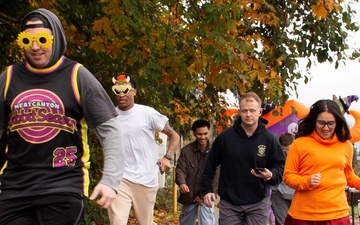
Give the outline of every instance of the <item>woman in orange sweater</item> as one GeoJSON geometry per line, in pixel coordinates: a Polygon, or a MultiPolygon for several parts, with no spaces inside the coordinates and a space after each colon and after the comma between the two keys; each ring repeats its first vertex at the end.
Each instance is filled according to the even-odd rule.
{"type": "Polygon", "coordinates": [[[299,122],[298,132],[294,141],[289,151],[285,165],[283,180],[289,186],[296,190],[284,225],[350,225],[349,214],[349,208],[345,193],[345,189],[346,185],[360,189],[360,179],[354,172],[352,167],[353,147],[350,141],[351,135],[346,121],[338,105],[333,100],[319,100],[311,106],[309,114],[299,122]]]}

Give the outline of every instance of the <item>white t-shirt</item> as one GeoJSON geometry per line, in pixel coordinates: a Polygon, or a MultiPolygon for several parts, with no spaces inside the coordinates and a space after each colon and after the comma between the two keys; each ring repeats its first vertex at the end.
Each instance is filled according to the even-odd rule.
{"type": "Polygon", "coordinates": [[[140,184],[149,187],[154,187],[158,186],[158,176],[159,168],[157,164],[159,159],[159,155],[156,142],[155,141],[155,131],[162,131],[167,123],[168,118],[157,111],[154,108],[139,104],[135,104],[132,108],[124,112],[117,107],[115,108],[119,115],[117,118],[122,132],[122,143],[125,154],[125,168],[123,178],[124,178],[134,183],[140,184]]]}

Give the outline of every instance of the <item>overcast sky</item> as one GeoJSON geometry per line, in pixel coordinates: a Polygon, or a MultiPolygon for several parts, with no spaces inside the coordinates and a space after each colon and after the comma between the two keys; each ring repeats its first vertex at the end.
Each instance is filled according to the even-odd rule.
{"type": "MultiPolygon", "coordinates": [[[[360,96],[360,64],[359,60],[351,61],[353,60],[347,60],[339,65],[338,69],[335,69],[334,64],[326,63],[319,63],[311,68],[309,72],[312,76],[311,80],[305,85],[302,80],[297,82],[299,83],[298,90],[299,97],[297,99],[295,95],[290,98],[296,99],[309,107],[319,99],[332,99],[333,93],[337,96],[345,97],[351,95],[356,95],[360,96]]],[[[360,31],[354,33],[348,33],[347,43],[350,49],[360,49],[360,31]]],[[[352,102],[350,109],[360,111],[360,100],[357,102],[352,102]]],[[[358,12],[358,16],[360,19],[360,3],[356,3],[351,6],[358,12]]],[[[302,63],[304,69],[307,62],[305,59],[302,63]]]]}
{"type": "MultiPolygon", "coordinates": [[[[299,80],[297,88],[298,90],[298,98],[294,95],[289,98],[291,99],[295,99],[308,106],[309,107],[318,100],[323,99],[332,99],[333,93],[337,96],[345,97],[351,95],[358,95],[360,98],[360,64],[359,60],[351,61],[353,60],[347,60],[344,65],[342,62],[336,70],[334,64],[326,63],[319,63],[311,68],[309,72],[312,76],[311,80],[305,85],[303,81],[299,80]]],[[[348,43],[350,49],[360,49],[360,31],[357,32],[349,34],[348,43]]],[[[350,109],[360,111],[360,100],[357,102],[352,102],[350,109]]],[[[230,104],[238,103],[231,94],[227,95],[227,99],[230,104]]],[[[348,115],[345,115],[350,127],[354,124],[354,120],[352,116],[348,115]]],[[[356,3],[352,8],[360,12],[360,3],[356,3]]],[[[301,60],[301,64],[305,71],[306,60],[301,60]]],[[[355,144],[360,148],[360,141],[355,144]]],[[[359,16],[359,22],[360,20],[360,14],[359,16]]]]}
{"type": "MultiPolygon", "coordinates": [[[[352,61],[348,60],[345,64],[340,64],[339,68],[335,70],[334,65],[327,63],[318,64],[309,71],[314,76],[308,84],[299,86],[299,98],[304,104],[309,105],[322,98],[332,98],[333,94],[343,97],[350,95],[360,95],[360,65],[359,60],[352,61]]],[[[349,46],[350,50],[360,48],[360,31],[353,33],[348,33],[347,43],[349,46]]],[[[355,3],[350,6],[359,13],[356,16],[360,18],[360,3],[355,3]]],[[[352,104],[350,109],[359,110],[360,112],[360,101],[352,103],[352,104]]],[[[304,62],[304,68],[306,63],[304,62]]]]}
{"type": "MultiPolygon", "coordinates": [[[[334,66],[328,63],[319,65],[312,69],[311,70],[313,77],[309,83],[305,85],[303,82],[299,82],[300,84],[298,87],[298,99],[295,95],[290,98],[296,99],[302,103],[310,107],[314,103],[318,100],[323,99],[332,99],[333,93],[338,97],[346,97],[350,95],[358,95],[360,98],[360,65],[359,61],[347,61],[346,66],[342,65],[335,71],[334,66]]],[[[360,100],[352,103],[349,109],[353,110],[360,111],[360,100]]],[[[352,116],[345,114],[347,120],[350,127],[354,124],[354,119],[352,116]]]]}
{"type": "MultiPolygon", "coordinates": [[[[317,65],[313,65],[311,69],[308,71],[312,76],[311,80],[306,85],[302,80],[298,80],[299,85],[297,86],[298,92],[298,99],[294,94],[289,99],[296,99],[309,107],[318,100],[323,99],[332,99],[333,93],[337,96],[345,97],[351,95],[356,95],[360,96],[360,64],[359,60],[351,61],[353,60],[348,60],[338,66],[336,70],[334,64],[326,63],[317,63],[317,65]]],[[[349,33],[347,42],[350,49],[360,49],[360,31],[354,33],[349,33]]],[[[360,100],[357,102],[352,102],[350,109],[360,111],[360,100]]],[[[231,104],[237,104],[237,100],[234,100],[233,95],[227,95],[227,101],[231,104]]],[[[360,14],[360,7],[360,3],[356,3],[350,6],[360,14]]],[[[305,69],[307,60],[300,60],[301,67],[305,69]]],[[[352,119],[349,117],[349,123],[352,124],[352,119]]],[[[360,20],[360,15],[359,16],[359,22],[360,20]]]]}
{"type": "MultiPolygon", "coordinates": [[[[310,81],[305,85],[303,81],[299,81],[298,92],[298,96],[297,100],[310,107],[315,102],[320,99],[332,99],[333,93],[338,97],[346,97],[350,95],[360,95],[360,65],[359,61],[350,61],[350,60],[346,62],[346,65],[340,65],[338,69],[334,69],[334,65],[327,63],[323,63],[318,65],[310,70],[310,72],[313,76],[310,81]]],[[[352,109],[360,111],[360,100],[357,102],[352,102],[350,109],[352,109]]],[[[295,94],[290,98],[296,99],[295,94]]]]}

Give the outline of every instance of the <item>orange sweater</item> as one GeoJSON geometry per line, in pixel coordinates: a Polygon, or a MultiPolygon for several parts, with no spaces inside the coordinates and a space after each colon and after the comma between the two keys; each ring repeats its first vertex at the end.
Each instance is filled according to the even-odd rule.
{"type": "Polygon", "coordinates": [[[353,110],[349,110],[349,114],[354,117],[355,121],[355,123],[351,129],[350,128],[350,132],[352,136],[350,142],[353,143],[360,141],[360,113],[357,111],[353,110]]]}
{"type": "Polygon", "coordinates": [[[360,190],[360,178],[356,176],[352,168],[353,147],[350,141],[344,142],[339,142],[335,134],[331,140],[324,140],[314,131],[311,135],[295,139],[290,149],[286,160],[283,179],[286,184],[296,190],[288,213],[292,218],[303,220],[318,221],[336,219],[349,215],[349,208],[345,193],[345,187],[348,185],[360,190]],[[321,173],[320,185],[312,187],[310,185],[310,176],[316,173],[321,173]]]}

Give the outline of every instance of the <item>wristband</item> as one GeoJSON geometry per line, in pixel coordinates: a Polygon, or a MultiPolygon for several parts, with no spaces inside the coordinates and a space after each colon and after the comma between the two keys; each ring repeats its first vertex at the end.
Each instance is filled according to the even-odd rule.
{"type": "Polygon", "coordinates": [[[266,181],[270,180],[271,179],[273,174],[272,173],[270,170],[270,176],[264,179],[266,181]]]}
{"type": "Polygon", "coordinates": [[[171,161],[172,159],[172,158],[169,154],[165,154],[164,157],[171,161]]]}

